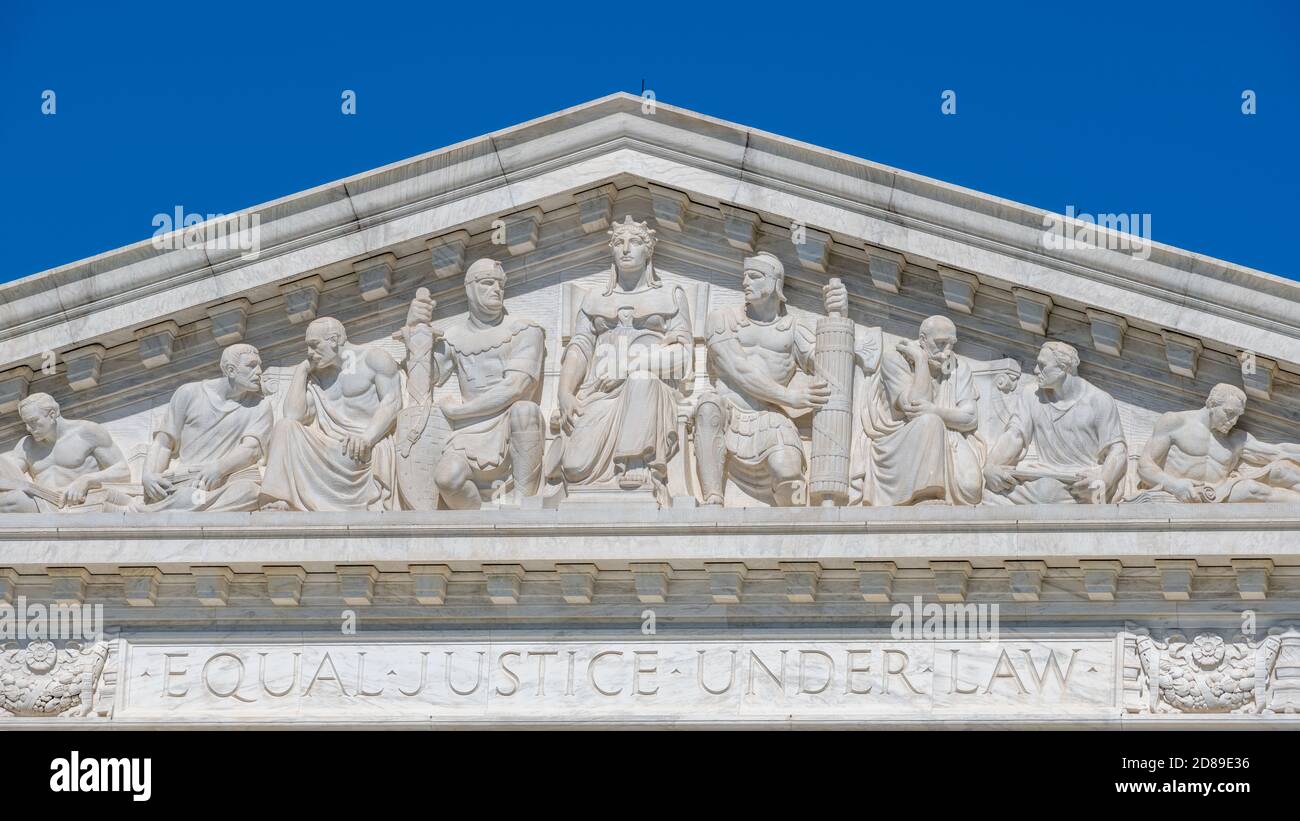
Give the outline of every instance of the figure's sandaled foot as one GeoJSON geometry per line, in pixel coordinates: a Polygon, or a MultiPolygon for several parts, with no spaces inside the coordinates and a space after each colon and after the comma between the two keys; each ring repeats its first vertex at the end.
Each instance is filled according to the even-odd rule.
{"type": "Polygon", "coordinates": [[[714,493],[705,496],[704,500],[701,503],[702,506],[722,506],[724,503],[724,499],[722,495],[714,493]]]}
{"type": "Polygon", "coordinates": [[[643,466],[629,467],[618,477],[618,486],[624,490],[640,490],[651,486],[651,477],[649,469],[643,466]]]}
{"type": "Polygon", "coordinates": [[[267,502],[260,507],[260,511],[289,511],[290,509],[289,504],[283,500],[274,500],[267,502]]]}

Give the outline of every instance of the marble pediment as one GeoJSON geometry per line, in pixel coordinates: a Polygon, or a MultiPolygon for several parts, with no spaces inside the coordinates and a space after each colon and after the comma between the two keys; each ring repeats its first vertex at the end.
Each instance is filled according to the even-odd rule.
{"type": "Polygon", "coordinates": [[[0,652],[5,726],[49,727],[69,716],[126,727],[560,727],[624,726],[1069,727],[1297,727],[1300,571],[1300,401],[1300,284],[1156,243],[1130,250],[1045,244],[1043,211],[637,97],[618,94],[228,216],[252,247],[165,235],[0,286],[0,634],[32,605],[75,609],[98,627],[75,636],[28,635],[0,652]],[[976,629],[936,633],[960,612],[978,614],[976,629]]]}
{"type": "MultiPolygon", "coordinates": [[[[256,255],[213,247],[158,249],[150,240],[0,286],[0,447],[9,447],[25,432],[15,410],[22,396],[40,391],[56,397],[66,418],[91,418],[104,424],[127,455],[135,481],[171,394],[183,383],[215,375],[220,349],[236,340],[258,346],[277,413],[294,366],[302,360],[306,319],[338,317],[354,342],[382,347],[400,362],[407,352],[397,334],[416,289],[427,287],[438,302],[433,325],[448,328],[466,316],[461,274],[472,260],[491,256],[507,271],[506,310],[543,327],[546,339],[541,401],[544,416],[552,413],[562,357],[584,289],[601,286],[609,273],[608,227],[628,215],[656,229],[655,264],[666,282],[683,287],[691,309],[696,365],[685,403],[708,387],[703,327],[708,310],[742,304],[741,259],[760,250],[784,262],[789,313],[811,327],[823,314],[820,289],[833,277],[845,282],[856,336],[877,334],[887,347],[914,336],[921,319],[938,313],[958,326],[958,353],[971,367],[979,393],[979,435],[992,442],[1009,418],[1009,402],[1045,339],[1067,341],[1081,353],[1080,374],[1115,397],[1133,461],[1160,413],[1198,407],[1216,382],[1243,386],[1251,398],[1242,425],[1264,440],[1293,441],[1300,417],[1300,286],[1274,276],[1154,244],[1145,256],[1105,249],[1051,250],[1041,243],[1043,212],[661,104],[647,114],[639,97],[619,94],[246,211],[260,225],[256,255]]],[[[807,445],[811,427],[805,418],[798,428],[807,445]]]]}

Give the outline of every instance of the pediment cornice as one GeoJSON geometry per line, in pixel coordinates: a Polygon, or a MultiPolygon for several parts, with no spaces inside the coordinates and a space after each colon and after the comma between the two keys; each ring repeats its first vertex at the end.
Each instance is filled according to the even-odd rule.
{"type": "Polygon", "coordinates": [[[887,251],[928,269],[966,274],[1002,289],[1020,288],[1050,296],[1057,304],[1108,311],[1130,326],[1182,335],[1224,352],[1249,351],[1300,373],[1300,286],[1279,277],[1156,244],[1148,260],[1104,249],[1048,251],[1041,247],[1043,211],[662,104],[653,115],[642,114],[640,97],[619,94],[246,210],[260,218],[262,252],[257,259],[241,259],[238,252],[183,248],[159,252],[149,240],[0,286],[0,334],[6,346],[0,370],[39,366],[46,350],[64,354],[96,343],[110,347],[135,339],[135,331],[164,319],[199,322],[209,310],[235,298],[263,299],[277,296],[283,286],[315,274],[327,280],[353,270],[354,263],[388,252],[405,258],[438,237],[460,230],[486,231],[492,220],[538,206],[546,213],[571,205],[576,197],[612,180],[663,187],[686,195],[692,208],[740,207],[776,227],[797,219],[851,255],[887,251]]]}

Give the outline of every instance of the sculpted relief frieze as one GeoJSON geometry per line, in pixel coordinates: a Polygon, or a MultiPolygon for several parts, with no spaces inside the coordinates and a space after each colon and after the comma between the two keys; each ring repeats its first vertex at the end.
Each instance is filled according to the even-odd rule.
{"type": "Polygon", "coordinates": [[[707,283],[666,269],[656,259],[657,232],[629,215],[608,230],[608,265],[575,287],[563,331],[553,316],[506,311],[506,271],[498,260],[480,257],[464,269],[466,311],[443,320],[428,288],[420,288],[391,341],[352,342],[342,322],[326,315],[309,322],[292,363],[270,367],[247,342],[226,347],[212,376],[181,384],[150,419],[148,440],[121,447],[102,419],[66,419],[52,396],[35,392],[17,404],[26,434],[0,460],[0,512],[385,511],[604,503],[653,505],[864,506],[1300,502],[1300,445],[1265,443],[1238,427],[1247,395],[1233,384],[1215,385],[1201,407],[1158,414],[1119,401],[1079,373],[1080,351],[1061,340],[1043,342],[1029,374],[1016,361],[959,355],[958,325],[945,315],[930,316],[902,338],[850,316],[848,291],[837,278],[824,279],[815,311],[794,310],[787,304],[785,264],[771,251],[749,251],[730,297],[711,298],[707,283]]]}

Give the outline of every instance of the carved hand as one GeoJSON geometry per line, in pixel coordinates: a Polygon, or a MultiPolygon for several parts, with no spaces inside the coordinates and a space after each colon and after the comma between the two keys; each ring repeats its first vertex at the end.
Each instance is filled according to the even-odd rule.
{"type": "Polygon", "coordinates": [[[907,415],[909,419],[926,413],[933,413],[938,414],[938,407],[934,403],[927,401],[910,402],[902,399],[900,406],[907,415]]]}
{"type": "Polygon", "coordinates": [[[582,415],[583,409],[583,403],[575,395],[560,391],[558,395],[558,402],[561,415],[561,428],[566,434],[572,432],[574,421],[582,415]]]}
{"type": "Polygon", "coordinates": [[[406,320],[406,326],[431,323],[433,312],[436,307],[437,303],[429,294],[428,289],[421,288],[411,303],[406,320]]]}
{"type": "MultiPolygon", "coordinates": [[[[1081,503],[1092,503],[1096,494],[1093,484],[1101,479],[1101,471],[1100,467],[1083,469],[1075,482],[1069,486],[1069,492],[1081,503]]],[[[1104,500],[1105,490],[1101,491],[1104,500]]]]}
{"type": "Polygon", "coordinates": [[[791,388],[789,392],[789,401],[785,404],[792,409],[800,409],[819,408],[825,405],[831,396],[831,389],[825,381],[817,380],[799,388],[791,388]]]}
{"type": "Polygon", "coordinates": [[[68,506],[79,505],[84,503],[90,488],[90,480],[84,476],[73,480],[71,484],[63,491],[62,506],[68,506]]]}
{"type": "Polygon", "coordinates": [[[848,307],[848,296],[846,287],[839,280],[823,286],[823,296],[826,313],[841,316],[846,316],[848,307]]]}
{"type": "Polygon", "coordinates": [[[220,467],[219,463],[214,462],[206,467],[201,471],[197,481],[197,487],[201,490],[206,490],[218,486],[224,477],[224,475],[220,467]]]}
{"type": "Polygon", "coordinates": [[[1190,503],[1200,501],[1198,483],[1190,479],[1171,477],[1162,483],[1162,488],[1180,501],[1190,503]]]}
{"type": "Polygon", "coordinates": [[[991,464],[987,464],[983,470],[986,486],[995,493],[1005,493],[1014,487],[1018,482],[1012,474],[1012,470],[1010,466],[991,464]]]}
{"type": "Polygon", "coordinates": [[[173,491],[173,484],[161,475],[146,470],[142,476],[142,487],[146,501],[155,502],[161,500],[173,491]]]}
{"type": "Polygon", "coordinates": [[[343,452],[355,461],[359,463],[365,463],[369,461],[372,447],[371,443],[363,436],[351,435],[345,438],[343,442],[343,452]]]}
{"type": "Polygon", "coordinates": [[[925,360],[926,354],[918,342],[914,340],[904,340],[896,344],[896,350],[901,354],[915,367],[916,367],[925,360]]]}

